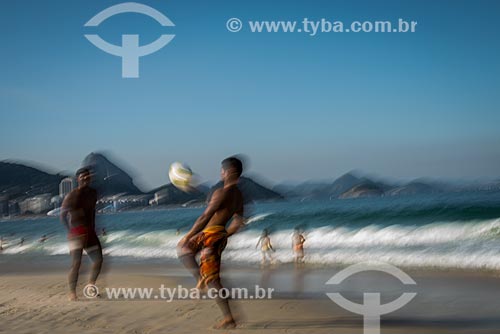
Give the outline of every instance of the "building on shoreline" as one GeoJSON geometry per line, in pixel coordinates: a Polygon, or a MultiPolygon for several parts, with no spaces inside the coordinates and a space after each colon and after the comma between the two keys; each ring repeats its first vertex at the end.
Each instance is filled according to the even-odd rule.
{"type": "Polygon", "coordinates": [[[7,195],[0,195],[0,217],[10,216],[9,215],[9,196],[7,195]]]}
{"type": "Polygon", "coordinates": [[[72,177],[69,177],[62,179],[59,185],[59,196],[60,196],[63,201],[65,197],[65,196],[71,192],[72,190],[76,188],[76,182],[74,178],[72,177]]]}
{"type": "Polygon", "coordinates": [[[51,209],[51,200],[52,196],[49,192],[45,194],[43,194],[28,198],[20,202],[19,203],[20,210],[20,214],[37,214],[44,213],[51,209]]]}

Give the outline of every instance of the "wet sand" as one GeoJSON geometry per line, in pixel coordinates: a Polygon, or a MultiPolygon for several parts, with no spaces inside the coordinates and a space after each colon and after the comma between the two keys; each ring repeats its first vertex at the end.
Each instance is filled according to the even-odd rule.
{"type": "MultiPolygon", "coordinates": [[[[383,304],[393,300],[405,292],[416,292],[417,296],[408,304],[399,310],[382,317],[381,333],[500,333],[500,279],[495,272],[406,270],[416,282],[417,286],[404,286],[397,280],[383,273],[369,272],[357,274],[338,286],[324,285],[340,268],[305,268],[299,271],[290,266],[283,266],[261,270],[257,266],[241,267],[226,265],[223,274],[225,285],[229,287],[248,287],[251,294],[257,285],[263,288],[274,288],[272,298],[263,300],[247,299],[230,301],[237,317],[238,328],[221,332],[228,333],[363,333],[363,318],[341,308],[328,298],[324,292],[337,292],[357,303],[363,302],[363,292],[381,292],[383,304]]],[[[28,261],[3,262],[0,272],[0,333],[187,333],[213,331],[212,326],[221,317],[215,301],[174,298],[171,302],[160,298],[141,299],[109,298],[105,288],[151,288],[156,292],[162,284],[173,289],[179,285],[189,289],[194,287],[194,281],[178,264],[146,263],[137,260],[131,264],[121,261],[110,264],[97,282],[102,298],[86,299],[82,292],[87,276],[88,263],[83,268],[78,289],[79,298],[78,302],[68,302],[67,297],[66,272],[65,265],[60,263],[40,263],[36,266],[28,261]]]]}

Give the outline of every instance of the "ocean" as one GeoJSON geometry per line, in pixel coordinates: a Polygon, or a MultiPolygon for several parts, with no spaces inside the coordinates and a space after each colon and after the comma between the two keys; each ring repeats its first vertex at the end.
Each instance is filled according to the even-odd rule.
{"type": "MultiPolygon", "coordinates": [[[[269,230],[272,244],[276,251],[275,258],[278,263],[292,262],[291,238],[294,228],[299,227],[304,229],[306,262],[319,265],[344,265],[370,260],[384,261],[398,266],[411,267],[500,270],[500,192],[477,192],[420,196],[370,198],[319,201],[289,201],[253,204],[245,209],[253,221],[242,232],[231,237],[223,256],[226,261],[244,264],[258,264],[262,256],[255,245],[264,227],[269,230]]],[[[162,259],[168,261],[176,261],[175,245],[189,228],[204,208],[175,208],[169,209],[114,213],[97,215],[97,232],[105,227],[107,235],[101,238],[106,256],[125,259],[135,258],[141,261],[162,259]]],[[[4,250],[0,253],[1,263],[20,255],[31,257],[53,257],[68,254],[65,229],[56,217],[43,217],[34,219],[13,219],[0,221],[0,235],[4,240],[4,250]],[[43,234],[49,238],[43,243],[38,242],[43,234]],[[20,245],[20,239],[24,237],[24,244],[20,245]]]]}

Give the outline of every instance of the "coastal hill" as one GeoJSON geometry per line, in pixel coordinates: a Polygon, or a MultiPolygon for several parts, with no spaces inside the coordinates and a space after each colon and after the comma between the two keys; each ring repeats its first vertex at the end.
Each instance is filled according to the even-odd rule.
{"type": "Polygon", "coordinates": [[[82,161],[82,166],[87,166],[91,168],[93,173],[93,185],[101,196],[112,195],[122,193],[133,195],[142,194],[143,192],[137,188],[133,181],[132,177],[129,175],[122,169],[113,163],[101,153],[91,153],[82,161]]]}
{"type": "MultiPolygon", "coordinates": [[[[353,172],[349,172],[330,182],[326,181],[309,181],[297,185],[289,184],[279,184],[270,189],[248,177],[242,177],[239,186],[244,196],[246,202],[277,200],[298,198],[302,200],[321,199],[340,199],[370,197],[420,195],[453,192],[486,191],[500,191],[500,180],[463,183],[445,183],[437,180],[423,179],[417,179],[408,183],[382,181],[360,176],[353,172]]],[[[83,161],[82,166],[89,166],[94,174],[93,186],[97,189],[101,197],[117,195],[142,195],[146,206],[149,200],[158,205],[173,205],[204,201],[211,196],[214,190],[222,186],[221,181],[211,187],[205,184],[198,187],[198,191],[193,193],[184,193],[170,184],[165,185],[147,192],[143,192],[135,185],[132,177],[117,164],[111,161],[103,153],[90,153],[83,161]]],[[[20,200],[42,194],[48,193],[54,195],[58,194],[60,181],[66,176],[62,174],[52,174],[26,164],[3,161],[0,164],[0,195],[9,200],[20,200]]]]}
{"type": "Polygon", "coordinates": [[[461,191],[466,188],[458,188],[438,182],[419,180],[412,181],[405,184],[393,184],[386,182],[376,181],[369,178],[356,176],[353,172],[349,172],[336,179],[333,183],[324,182],[320,183],[316,183],[308,182],[293,186],[283,184],[275,186],[273,189],[279,191],[281,190],[285,197],[290,198],[315,199],[332,199],[337,198],[341,199],[369,197],[392,196],[401,196],[438,193],[449,191],[461,191]]]}
{"type": "Polygon", "coordinates": [[[384,191],[383,187],[372,181],[366,180],[354,186],[348,190],[340,194],[337,198],[344,199],[350,198],[371,197],[378,197],[383,195],[384,191]]]}
{"type": "Polygon", "coordinates": [[[359,178],[351,172],[349,172],[336,179],[333,183],[323,182],[306,182],[293,186],[282,184],[276,186],[272,189],[281,193],[287,198],[298,197],[311,199],[332,198],[336,198],[360,184],[366,181],[366,179],[359,178]]]}
{"type": "Polygon", "coordinates": [[[51,174],[43,171],[36,168],[17,163],[2,161],[0,164],[0,193],[4,193],[10,196],[11,198],[25,196],[32,196],[44,193],[57,194],[60,181],[66,176],[58,174],[51,174]]]}
{"type": "MultiPolygon", "coordinates": [[[[267,188],[247,177],[242,176],[238,185],[238,187],[242,193],[245,203],[260,201],[279,200],[284,199],[282,195],[272,190],[267,188]]],[[[218,183],[211,188],[209,193],[208,198],[210,198],[212,193],[217,189],[222,187],[223,185],[220,180],[218,183]]]]}
{"type": "Polygon", "coordinates": [[[351,173],[346,173],[334,181],[330,187],[328,193],[330,197],[336,197],[340,196],[356,187],[358,187],[365,181],[362,179],[356,176],[351,173]]]}
{"type": "MultiPolygon", "coordinates": [[[[101,153],[91,153],[83,159],[82,166],[90,168],[93,174],[92,185],[98,192],[100,198],[119,196],[124,200],[128,198],[134,206],[141,205],[146,207],[149,203],[153,205],[175,205],[193,202],[204,202],[211,192],[211,188],[205,184],[198,186],[197,191],[190,193],[183,192],[171,184],[167,184],[144,193],[135,185],[132,177],[120,166],[101,153]],[[142,204],[137,204],[136,194],[140,197],[142,204]]],[[[0,195],[9,200],[19,200],[41,194],[49,193],[56,196],[59,192],[59,183],[66,175],[48,173],[33,167],[26,166],[18,163],[0,162],[0,195]]],[[[284,199],[280,194],[263,186],[249,178],[241,177],[240,187],[248,201],[262,201],[284,199]]],[[[215,187],[221,186],[220,181],[215,187]]]]}
{"type": "Polygon", "coordinates": [[[444,191],[444,189],[438,185],[434,184],[426,183],[422,181],[413,181],[405,185],[393,188],[387,191],[386,195],[393,196],[411,195],[422,194],[426,194],[439,193],[444,191]]]}
{"type": "Polygon", "coordinates": [[[155,196],[155,205],[167,205],[184,204],[193,201],[199,202],[205,200],[206,196],[206,192],[198,190],[188,193],[180,190],[170,183],[154,189],[148,192],[149,195],[155,196]]]}

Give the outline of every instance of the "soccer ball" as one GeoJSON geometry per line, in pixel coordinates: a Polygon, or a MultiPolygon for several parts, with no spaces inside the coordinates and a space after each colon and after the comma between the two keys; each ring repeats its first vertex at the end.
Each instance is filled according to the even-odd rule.
{"type": "Polygon", "coordinates": [[[169,172],[169,178],[172,184],[177,188],[185,192],[190,192],[193,188],[193,174],[191,169],[186,165],[179,162],[175,162],[170,165],[169,172]]]}

